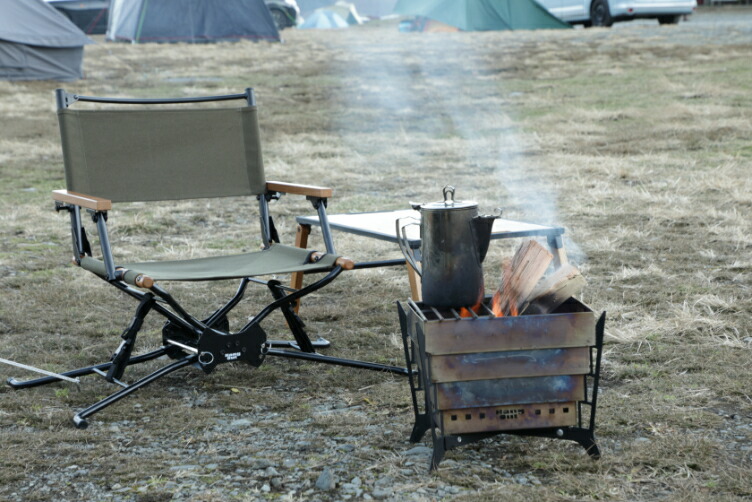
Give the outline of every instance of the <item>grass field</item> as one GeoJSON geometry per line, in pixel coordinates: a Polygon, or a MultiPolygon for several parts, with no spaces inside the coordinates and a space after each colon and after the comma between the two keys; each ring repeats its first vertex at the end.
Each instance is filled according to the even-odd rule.
{"type": "MultiPolygon", "coordinates": [[[[61,384],[24,391],[0,390],[0,498],[8,500],[208,500],[388,498],[494,500],[516,497],[534,500],[749,500],[752,496],[752,405],[751,390],[752,168],[752,38],[739,37],[694,43],[693,24],[544,32],[399,34],[393,22],[342,32],[286,32],[284,44],[145,45],[97,44],[86,48],[86,79],[64,86],[80,94],[130,96],[204,95],[257,89],[269,178],[335,187],[330,213],[407,208],[410,200],[438,201],[443,184],[455,184],[458,198],[477,200],[485,212],[501,206],[506,218],[565,226],[569,255],[589,281],[581,300],[608,316],[603,376],[596,432],[604,457],[593,462],[574,443],[502,436],[450,452],[436,474],[426,474],[428,457],[407,442],[413,419],[407,382],[398,377],[282,360],[270,360],[260,368],[226,365],[208,377],[190,368],[96,415],[86,432],[73,428],[71,414],[111,391],[101,380],[85,379],[80,386],[61,384]],[[319,491],[314,485],[324,468],[335,477],[334,491],[319,491]]],[[[49,191],[65,186],[52,90],[62,84],[47,82],[0,83],[0,238],[0,357],[58,371],[106,360],[136,305],[69,262],[70,239],[66,217],[54,213],[49,191]]],[[[203,256],[219,248],[232,252],[256,248],[254,201],[202,201],[198,207],[183,203],[115,208],[109,216],[116,253],[125,259],[203,256]],[[217,227],[223,232],[219,241],[208,230],[217,227]]],[[[395,303],[410,292],[402,269],[372,269],[349,273],[303,304],[301,312],[311,331],[333,341],[329,354],[403,364],[395,303]]],[[[234,291],[235,283],[206,288],[178,286],[178,296],[190,307],[208,312],[234,291]]],[[[395,257],[396,248],[376,242],[337,235],[338,252],[359,259],[395,257]]],[[[292,241],[296,215],[312,212],[306,201],[287,196],[274,207],[281,233],[292,241]]],[[[513,252],[512,244],[493,244],[484,266],[489,289],[499,278],[501,259],[513,252]]],[[[146,323],[140,351],[160,344],[161,321],[155,317],[146,323]]],[[[262,296],[253,296],[234,323],[253,313],[262,296]]],[[[272,338],[284,335],[277,318],[265,324],[272,338]]],[[[2,366],[1,377],[25,376],[23,371],[2,366]]],[[[312,246],[321,246],[320,235],[312,235],[312,246]]]]}

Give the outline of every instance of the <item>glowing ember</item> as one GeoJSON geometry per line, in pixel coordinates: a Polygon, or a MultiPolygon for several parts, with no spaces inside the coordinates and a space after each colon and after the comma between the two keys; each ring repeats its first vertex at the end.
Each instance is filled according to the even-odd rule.
{"type": "Polygon", "coordinates": [[[483,299],[483,295],[481,294],[476,304],[469,308],[469,309],[464,307],[460,309],[459,313],[460,317],[465,318],[474,317],[473,313],[474,314],[478,314],[482,309],[483,299]]]}
{"type": "MultiPolygon", "coordinates": [[[[502,307],[501,291],[497,290],[491,299],[490,308],[493,313],[496,317],[502,317],[506,315],[511,316],[519,316],[517,305],[514,303],[511,304],[509,313],[505,314],[502,307]]],[[[464,307],[459,310],[459,316],[462,318],[468,318],[473,317],[473,313],[477,314],[481,311],[482,301],[481,299],[477,304],[469,308],[470,309],[464,307]]]]}
{"type": "Polygon", "coordinates": [[[476,313],[477,314],[479,309],[481,305],[480,301],[479,303],[468,309],[464,307],[460,309],[459,313],[460,317],[465,318],[473,317],[472,312],[476,313]]]}
{"type": "Polygon", "coordinates": [[[501,293],[499,289],[493,294],[491,305],[491,309],[495,316],[499,317],[504,315],[501,306],[501,293]]]}

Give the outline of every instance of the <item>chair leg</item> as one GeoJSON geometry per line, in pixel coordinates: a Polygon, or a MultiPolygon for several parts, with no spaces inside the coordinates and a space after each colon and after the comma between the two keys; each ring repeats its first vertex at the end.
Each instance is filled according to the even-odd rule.
{"type": "Polygon", "coordinates": [[[197,355],[190,355],[158,370],[132,384],[109,396],[81,411],[73,417],[73,421],[76,427],[80,429],[84,429],[89,426],[86,418],[96,413],[120,400],[139,389],[173,372],[197,361],[197,355]]]}
{"type": "MultiPolygon", "coordinates": [[[[296,341],[298,349],[304,352],[311,353],[315,353],[315,349],[307,333],[304,328],[304,323],[296,313],[294,309],[294,301],[285,305],[280,306],[280,309],[285,318],[290,329],[296,341]]],[[[286,294],[282,287],[280,282],[275,280],[270,280],[267,284],[275,300],[280,300],[284,298],[286,294]]]]}
{"type": "Polygon", "coordinates": [[[121,336],[123,340],[120,345],[111,358],[112,364],[109,369],[105,378],[109,382],[114,382],[122,378],[122,377],[135,345],[137,335],[142,326],[144,319],[151,309],[155,302],[154,296],[150,294],[146,294],[143,298],[138,307],[134,317],[128,327],[121,336]]]}
{"type": "MultiPolygon", "coordinates": [[[[14,389],[22,389],[34,387],[62,381],[58,378],[54,377],[44,377],[30,380],[22,381],[17,380],[11,377],[7,380],[7,384],[14,389]]],[[[113,362],[107,362],[101,364],[75,369],[60,374],[64,376],[73,377],[83,376],[108,370],[112,366],[113,362]]],[[[168,347],[162,347],[154,351],[130,358],[125,365],[128,366],[144,362],[155,359],[167,354],[168,347]]]]}

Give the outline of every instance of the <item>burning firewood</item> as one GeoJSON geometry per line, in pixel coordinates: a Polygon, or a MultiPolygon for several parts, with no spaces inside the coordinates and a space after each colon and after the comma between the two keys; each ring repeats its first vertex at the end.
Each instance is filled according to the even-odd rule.
{"type": "Polygon", "coordinates": [[[520,309],[528,303],[528,299],[553,259],[553,254],[536,241],[529,240],[522,243],[511,260],[505,260],[502,269],[502,278],[500,286],[493,297],[492,308],[496,315],[518,315],[520,309]]]}
{"type": "Polygon", "coordinates": [[[585,279],[577,268],[570,264],[565,264],[556,270],[542,281],[538,285],[529,296],[529,304],[521,309],[524,314],[546,314],[552,312],[568,299],[573,296],[579,293],[586,283],[585,279]]]}

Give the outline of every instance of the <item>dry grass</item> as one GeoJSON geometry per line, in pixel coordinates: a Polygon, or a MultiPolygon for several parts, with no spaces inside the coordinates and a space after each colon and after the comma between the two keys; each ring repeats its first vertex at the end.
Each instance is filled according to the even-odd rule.
{"type": "MultiPolygon", "coordinates": [[[[156,501],[170,493],[162,485],[177,475],[163,466],[192,463],[185,457],[198,450],[208,458],[265,455],[280,420],[309,420],[312,430],[323,437],[353,436],[362,448],[342,460],[354,476],[393,476],[402,494],[449,483],[469,490],[461,498],[487,500],[517,496],[538,500],[742,500],[751,497],[752,408],[750,366],[752,157],[752,71],[748,62],[752,39],[723,44],[686,45],[692,26],[537,33],[397,34],[393,23],[340,33],[288,32],[285,44],[147,45],[98,44],[86,48],[86,79],[66,86],[80,94],[136,96],[214,94],[256,87],[260,104],[267,166],[275,179],[330,185],[338,189],[329,211],[341,212],[404,208],[410,200],[436,200],[444,183],[457,185],[459,198],[478,200],[486,211],[501,205],[509,218],[565,225],[569,254],[581,267],[589,283],[582,299],[608,315],[603,391],[597,422],[604,458],[594,463],[573,445],[547,440],[502,437],[450,452],[451,462],[430,477],[404,463],[411,420],[407,382],[383,375],[273,361],[256,370],[226,366],[207,378],[192,370],[168,379],[167,387],[153,387],[97,416],[91,431],[75,431],[69,423],[70,413],[108,391],[104,384],[88,380],[80,389],[57,386],[21,392],[0,391],[0,495],[18,491],[26,475],[48,472],[71,464],[90,465],[92,483],[128,485],[162,475],[150,485],[156,501]],[[240,434],[232,451],[215,451],[209,435],[217,410],[229,415],[254,413],[259,433],[240,434]],[[316,403],[333,397],[363,406],[346,418],[318,413],[316,403]],[[114,440],[108,422],[137,421],[137,428],[114,440]],[[175,442],[161,455],[137,447],[168,436],[175,442]],[[534,473],[541,485],[513,483],[519,473],[534,473]],[[207,404],[190,407],[181,405],[201,394],[207,404]]],[[[52,212],[49,191],[64,185],[52,91],[59,83],[0,83],[0,195],[6,208],[0,216],[0,356],[55,370],[97,362],[109,354],[133,307],[110,288],[66,264],[70,244],[65,218],[52,212]]],[[[399,270],[352,272],[306,303],[303,313],[310,327],[335,342],[334,354],[401,363],[395,301],[407,297],[407,282],[399,270]]],[[[226,232],[219,246],[232,251],[256,247],[245,230],[255,224],[252,203],[229,207],[206,201],[198,208],[180,203],[142,212],[132,206],[112,213],[113,233],[122,257],[204,255],[217,247],[205,230],[220,223],[226,232]]],[[[194,308],[218,305],[235,285],[222,285],[210,290],[178,287],[179,297],[194,308]]],[[[357,258],[394,256],[394,249],[376,242],[339,238],[339,251],[357,258]]],[[[287,197],[279,206],[281,230],[291,239],[295,215],[311,212],[304,202],[287,197]]],[[[508,246],[494,244],[485,267],[492,285],[508,246]]],[[[160,323],[153,318],[141,340],[148,348],[157,345],[160,323]]],[[[220,500],[222,479],[195,496],[194,500],[220,500]]],[[[301,464],[324,466],[328,459],[302,455],[301,464]]],[[[61,497],[75,498],[72,488],[60,486],[61,497]]]]}

